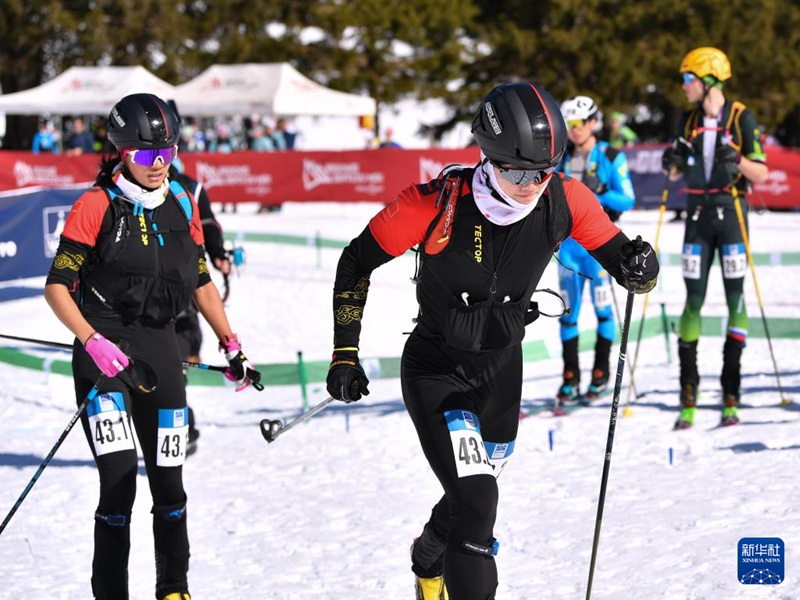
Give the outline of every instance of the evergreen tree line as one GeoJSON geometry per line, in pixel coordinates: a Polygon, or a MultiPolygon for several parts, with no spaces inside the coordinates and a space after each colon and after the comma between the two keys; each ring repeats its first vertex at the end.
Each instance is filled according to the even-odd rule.
{"type": "MultiPolygon", "coordinates": [[[[591,95],[608,115],[612,110],[627,113],[643,141],[665,141],[672,133],[677,116],[686,108],[677,69],[686,51],[708,44],[724,50],[732,60],[733,76],[726,87],[726,95],[741,100],[754,110],[763,126],[787,145],[800,145],[800,80],[794,76],[800,66],[800,4],[793,0],[672,0],[668,3],[639,0],[289,0],[173,0],[3,0],[0,18],[0,83],[4,94],[31,88],[75,65],[142,65],[172,85],[186,82],[213,64],[287,61],[319,83],[346,92],[367,94],[384,104],[407,98],[443,98],[452,108],[452,118],[429,129],[434,138],[472,116],[482,95],[503,81],[526,80],[541,83],[559,100],[581,93],[591,95]]],[[[35,128],[36,118],[9,117],[5,147],[13,147],[35,128]]]]}

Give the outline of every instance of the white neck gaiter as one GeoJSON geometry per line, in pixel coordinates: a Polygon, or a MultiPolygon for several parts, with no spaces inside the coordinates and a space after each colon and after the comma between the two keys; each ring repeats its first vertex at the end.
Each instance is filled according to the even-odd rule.
{"type": "Polygon", "coordinates": [[[497,180],[495,170],[481,151],[481,164],[475,169],[472,184],[472,191],[475,202],[483,215],[492,223],[503,226],[515,223],[523,219],[531,213],[538,204],[539,199],[546,188],[544,185],[537,198],[529,204],[521,204],[505,194],[497,180]]]}
{"type": "Polygon", "coordinates": [[[163,204],[166,198],[168,187],[168,183],[166,177],[160,187],[152,191],[143,188],[136,183],[132,182],[124,176],[124,172],[121,163],[115,167],[112,178],[126,200],[135,205],[140,205],[144,209],[151,210],[163,204]]]}

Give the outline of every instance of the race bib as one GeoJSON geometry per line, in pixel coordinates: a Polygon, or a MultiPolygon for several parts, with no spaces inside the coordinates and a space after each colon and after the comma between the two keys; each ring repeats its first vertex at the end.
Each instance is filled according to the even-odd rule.
{"type": "Polygon", "coordinates": [[[87,412],[93,445],[97,456],[125,450],[134,450],[135,448],[122,393],[118,392],[99,393],[87,406],[87,412]]]}
{"type": "Polygon", "coordinates": [[[701,246],[697,244],[683,244],[682,265],[683,277],[686,279],[693,279],[698,280],[701,276],[701,246]]]}
{"type": "Polygon", "coordinates": [[[484,442],[490,464],[493,468],[493,473],[496,479],[498,477],[508,462],[514,450],[515,440],[507,443],[484,442]]]}
{"type": "Polygon", "coordinates": [[[457,474],[459,478],[483,474],[494,475],[493,468],[489,461],[480,432],[479,419],[473,412],[459,410],[451,410],[444,413],[450,434],[457,470],[457,474]]]}
{"type": "Polygon", "coordinates": [[[181,466],[185,463],[186,444],[188,437],[188,407],[179,409],[159,409],[159,418],[157,438],[158,447],[157,456],[157,465],[161,467],[170,467],[181,466]]]}
{"type": "Polygon", "coordinates": [[[722,246],[722,263],[723,277],[727,279],[736,279],[745,277],[748,264],[747,254],[743,243],[729,244],[722,246]]]}
{"type": "Polygon", "coordinates": [[[597,309],[601,309],[610,306],[612,302],[612,293],[611,286],[606,277],[604,277],[602,283],[594,288],[594,305],[597,309]]]}

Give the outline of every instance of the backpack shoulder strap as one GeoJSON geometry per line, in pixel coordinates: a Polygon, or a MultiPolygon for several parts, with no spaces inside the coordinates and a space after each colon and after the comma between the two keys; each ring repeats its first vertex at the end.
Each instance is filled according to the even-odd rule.
{"type": "Polygon", "coordinates": [[[459,166],[451,166],[444,169],[438,178],[441,186],[434,206],[439,209],[436,215],[429,225],[423,238],[417,248],[423,256],[429,254],[437,254],[442,251],[449,241],[453,225],[455,210],[464,176],[464,168],[459,166]]]}
{"type": "Polygon", "coordinates": [[[684,125],[683,138],[692,142],[693,138],[693,133],[697,127],[700,119],[700,114],[698,109],[695,105],[689,112],[684,125]]]}
{"type": "Polygon", "coordinates": [[[613,163],[616,158],[621,152],[619,149],[614,148],[607,144],[602,150],[608,159],[610,163],[614,164],[613,163]]]}
{"type": "Polygon", "coordinates": [[[548,200],[545,204],[547,223],[547,233],[549,242],[556,246],[556,252],[560,247],[561,242],[568,237],[572,227],[572,219],[562,179],[558,176],[554,176],[547,188],[548,200]]]}
{"type": "Polygon", "coordinates": [[[180,182],[175,179],[171,179],[169,183],[169,187],[182,209],[187,219],[187,221],[191,223],[193,212],[193,203],[188,193],[180,183],[180,182]]]}
{"type": "Polygon", "coordinates": [[[741,116],[746,108],[744,104],[738,101],[734,101],[731,105],[728,119],[725,126],[724,133],[730,138],[730,143],[737,151],[741,151],[742,135],[740,121],[741,116]],[[731,136],[732,129],[735,133],[735,135],[731,136]]]}

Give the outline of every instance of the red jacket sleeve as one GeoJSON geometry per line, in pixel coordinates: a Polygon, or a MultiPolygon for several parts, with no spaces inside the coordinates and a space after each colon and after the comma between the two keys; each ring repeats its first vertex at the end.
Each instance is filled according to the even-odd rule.
{"type": "Polygon", "coordinates": [[[79,197],[73,205],[65,223],[62,235],[68,239],[94,247],[101,228],[104,215],[108,209],[109,202],[105,192],[98,188],[92,188],[79,197]]]}
{"type": "Polygon", "coordinates": [[[437,214],[438,210],[435,205],[435,200],[438,195],[440,184],[435,180],[421,187],[413,185],[406,188],[397,195],[392,202],[371,219],[368,226],[370,231],[382,250],[393,257],[400,256],[409,249],[422,242],[428,227],[437,214]]]}
{"type": "Polygon", "coordinates": [[[563,182],[567,200],[573,219],[573,224],[570,236],[587,250],[594,250],[611,240],[620,230],[610,219],[593,193],[582,183],[572,177],[565,177],[563,182]]]}

